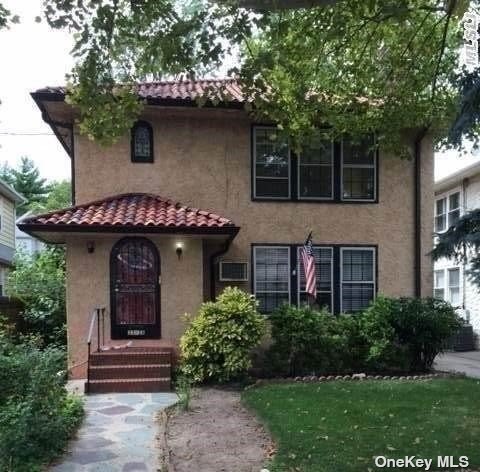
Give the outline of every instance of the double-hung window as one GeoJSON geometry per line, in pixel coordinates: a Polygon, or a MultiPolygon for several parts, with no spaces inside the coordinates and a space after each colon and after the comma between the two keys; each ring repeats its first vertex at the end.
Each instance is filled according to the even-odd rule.
{"type": "Polygon", "coordinates": [[[375,200],[376,195],[376,153],[374,149],[374,140],[373,139],[366,139],[358,143],[352,142],[347,140],[343,140],[342,145],[342,200],[347,201],[371,201],[375,200]]]}
{"type": "MultiPolygon", "coordinates": [[[[375,297],[376,287],[376,247],[344,247],[336,246],[314,246],[315,267],[317,296],[314,305],[318,308],[324,308],[333,313],[346,312],[352,313],[366,308],[375,297]]],[[[253,245],[253,290],[259,303],[259,308],[262,313],[270,313],[285,303],[300,305],[307,303],[311,303],[305,291],[305,277],[303,264],[300,255],[301,245],[253,245]]]]}
{"type": "Polygon", "coordinates": [[[259,304],[260,311],[264,313],[270,313],[283,304],[290,302],[290,246],[256,246],[254,249],[254,291],[259,304]]]}
{"type": "Polygon", "coordinates": [[[256,127],[254,130],[254,193],[256,197],[263,197],[277,199],[290,199],[290,151],[287,140],[276,128],[266,127],[256,127]]]}
{"type": "Polygon", "coordinates": [[[296,153],[290,150],[287,137],[274,127],[262,126],[254,126],[252,134],[252,161],[253,188],[252,195],[254,199],[273,200],[356,202],[375,202],[377,197],[377,154],[373,137],[356,143],[346,139],[341,142],[334,142],[324,139],[320,133],[305,143],[300,152],[296,153]]]}
{"type": "Polygon", "coordinates": [[[375,250],[372,248],[353,248],[340,248],[341,280],[341,312],[355,312],[366,308],[374,297],[375,289],[375,250]]]}
{"type": "Polygon", "coordinates": [[[298,199],[322,199],[331,200],[334,196],[334,146],[333,142],[319,139],[313,139],[302,151],[297,157],[298,167],[298,180],[297,193],[298,199]]]}
{"type": "Polygon", "coordinates": [[[461,296],[461,285],[460,281],[461,273],[460,267],[451,267],[435,270],[434,273],[434,297],[443,300],[447,301],[455,307],[462,305],[461,296]]]}
{"type": "Polygon", "coordinates": [[[455,191],[436,199],[435,208],[435,230],[437,233],[445,231],[457,222],[461,215],[460,191],[455,191]]]}
{"type": "MultiPolygon", "coordinates": [[[[318,247],[313,247],[313,252],[315,260],[316,287],[317,293],[316,304],[320,307],[325,307],[331,312],[333,308],[333,248],[329,247],[318,247]]],[[[297,247],[298,299],[299,304],[308,303],[308,298],[305,291],[306,285],[305,273],[300,252],[301,247],[297,247]]]]}

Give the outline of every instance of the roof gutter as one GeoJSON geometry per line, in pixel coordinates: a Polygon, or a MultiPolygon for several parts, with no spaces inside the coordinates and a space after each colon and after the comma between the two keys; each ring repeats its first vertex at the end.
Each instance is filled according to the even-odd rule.
{"type": "Polygon", "coordinates": [[[414,293],[417,298],[422,297],[422,282],[421,278],[422,272],[422,241],[421,226],[422,220],[421,203],[421,149],[422,141],[427,133],[429,127],[424,127],[417,135],[414,142],[414,242],[415,246],[414,255],[414,293]]]}

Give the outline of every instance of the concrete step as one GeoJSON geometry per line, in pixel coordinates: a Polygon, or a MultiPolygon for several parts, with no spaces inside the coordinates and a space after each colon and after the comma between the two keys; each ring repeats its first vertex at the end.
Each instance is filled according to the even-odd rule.
{"type": "Polygon", "coordinates": [[[90,380],[115,379],[126,379],[149,378],[171,378],[171,364],[135,364],[113,365],[106,365],[92,365],[90,368],[90,380]]]}
{"type": "Polygon", "coordinates": [[[86,383],[85,387],[86,393],[129,393],[133,392],[137,393],[158,392],[167,392],[171,390],[171,379],[168,377],[155,377],[153,378],[118,379],[90,380],[89,387],[86,383]]]}

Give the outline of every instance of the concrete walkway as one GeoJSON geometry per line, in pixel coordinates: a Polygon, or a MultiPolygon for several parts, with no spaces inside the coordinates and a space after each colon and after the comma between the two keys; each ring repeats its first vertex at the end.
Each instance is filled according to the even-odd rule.
{"type": "Polygon", "coordinates": [[[154,418],[156,413],[160,410],[176,403],[178,397],[173,393],[153,393],[145,394],[137,393],[127,394],[98,394],[85,397],[86,418],[78,433],[77,438],[71,442],[69,452],[58,464],[51,467],[51,472],[154,472],[158,470],[159,449],[156,444],[156,438],[159,430],[154,418]]]}
{"type": "Polygon", "coordinates": [[[435,359],[434,368],[439,371],[463,373],[470,377],[476,378],[480,378],[480,351],[468,351],[466,352],[448,352],[441,354],[435,359]]]}

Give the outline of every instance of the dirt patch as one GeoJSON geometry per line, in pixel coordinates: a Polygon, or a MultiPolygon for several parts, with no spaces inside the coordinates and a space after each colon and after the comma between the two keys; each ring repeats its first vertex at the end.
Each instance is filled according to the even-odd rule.
{"type": "Polygon", "coordinates": [[[211,389],[201,389],[196,391],[191,403],[191,411],[172,414],[169,420],[166,435],[167,442],[170,453],[170,470],[177,472],[220,472],[224,471],[247,472],[260,472],[272,450],[272,441],[263,428],[247,409],[242,406],[239,392],[211,389]]]}

